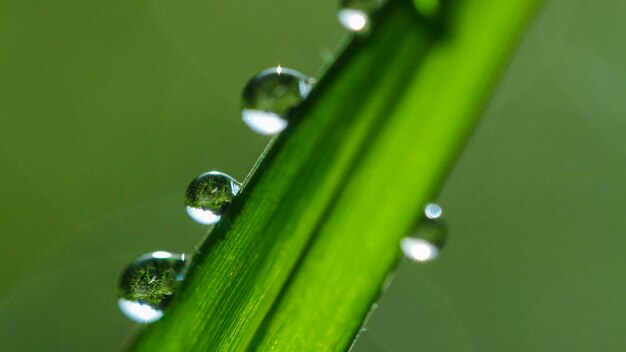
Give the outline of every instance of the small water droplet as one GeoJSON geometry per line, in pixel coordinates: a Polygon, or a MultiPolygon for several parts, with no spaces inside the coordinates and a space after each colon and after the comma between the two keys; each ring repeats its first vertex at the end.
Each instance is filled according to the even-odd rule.
{"type": "Polygon", "coordinates": [[[194,179],[187,188],[185,199],[186,210],[189,216],[195,221],[201,224],[208,225],[217,223],[228,209],[232,201],[239,191],[241,186],[235,179],[228,175],[217,171],[212,171],[203,174],[194,179]]]}
{"type": "Polygon", "coordinates": [[[357,32],[363,32],[367,30],[370,24],[370,16],[382,6],[382,0],[340,0],[340,8],[338,12],[338,17],[340,24],[350,31],[357,32]]]}
{"type": "Polygon", "coordinates": [[[118,291],[118,306],[125,315],[132,320],[142,323],[150,323],[160,319],[163,315],[163,310],[169,303],[181,281],[184,280],[185,273],[188,263],[185,259],[185,255],[161,251],[157,251],[140,256],[126,268],[120,279],[118,291]]]}
{"type": "Polygon", "coordinates": [[[415,231],[409,236],[402,239],[400,243],[401,248],[407,258],[419,262],[427,262],[436,259],[444,246],[447,239],[447,231],[445,223],[442,218],[443,212],[442,208],[438,205],[434,203],[428,203],[424,209],[424,215],[422,221],[415,231]]]}
{"type": "Polygon", "coordinates": [[[311,90],[314,80],[294,70],[279,66],[264,70],[252,78],[245,86],[242,96],[242,113],[243,121],[255,132],[266,135],[272,135],[282,132],[287,126],[289,113],[305,99],[311,90]]]}
{"type": "Polygon", "coordinates": [[[441,207],[437,204],[433,203],[430,203],[425,206],[424,210],[424,214],[426,218],[433,220],[440,218],[443,214],[443,211],[441,207]]]}

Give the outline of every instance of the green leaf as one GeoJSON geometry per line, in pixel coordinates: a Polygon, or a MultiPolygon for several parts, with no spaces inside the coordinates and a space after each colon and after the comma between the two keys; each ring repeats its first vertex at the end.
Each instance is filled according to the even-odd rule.
{"type": "Polygon", "coordinates": [[[135,351],[203,350],[220,351],[266,350],[291,351],[343,351],[348,349],[399,256],[398,241],[414,227],[423,204],[433,198],[469,136],[503,66],[539,1],[458,0],[439,3],[435,13],[418,13],[412,0],[391,0],[374,18],[370,35],[355,38],[320,81],[305,103],[297,110],[287,130],[275,139],[255,168],[237,199],[197,253],[188,278],[162,320],[148,327],[135,342],[135,351]]]}

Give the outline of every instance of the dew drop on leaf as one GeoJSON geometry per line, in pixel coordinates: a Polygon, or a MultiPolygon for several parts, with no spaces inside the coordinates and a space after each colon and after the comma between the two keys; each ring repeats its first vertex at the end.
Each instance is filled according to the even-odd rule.
{"type": "Polygon", "coordinates": [[[234,198],[237,194],[241,186],[235,179],[228,175],[217,171],[211,171],[203,174],[194,179],[187,188],[185,199],[186,210],[189,216],[195,221],[204,225],[209,225],[217,223],[228,209],[234,198]]]}
{"type": "Polygon", "coordinates": [[[255,132],[265,135],[272,135],[282,132],[287,126],[290,112],[306,98],[312,88],[313,80],[294,70],[278,66],[264,70],[248,81],[242,93],[242,113],[243,121],[255,132]]]}
{"type": "Polygon", "coordinates": [[[370,16],[382,6],[382,0],[340,0],[340,7],[338,13],[338,18],[341,25],[350,31],[355,32],[364,32],[369,28],[370,22],[370,16]]]}
{"type": "Polygon", "coordinates": [[[184,279],[188,261],[183,254],[179,254],[162,251],[155,251],[141,256],[128,266],[120,278],[118,290],[118,306],[127,317],[134,321],[142,323],[151,323],[160,319],[163,315],[163,310],[170,302],[178,286],[184,279]]]}
{"type": "Polygon", "coordinates": [[[430,203],[424,207],[423,218],[418,226],[411,235],[406,237],[401,240],[400,245],[403,252],[408,259],[418,262],[427,262],[436,259],[439,255],[444,246],[447,239],[447,231],[445,223],[442,218],[443,214],[442,208],[438,204],[430,203]]]}
{"type": "Polygon", "coordinates": [[[428,219],[435,220],[441,218],[443,214],[443,210],[442,209],[438,204],[434,203],[428,203],[424,208],[424,216],[428,219]]]}

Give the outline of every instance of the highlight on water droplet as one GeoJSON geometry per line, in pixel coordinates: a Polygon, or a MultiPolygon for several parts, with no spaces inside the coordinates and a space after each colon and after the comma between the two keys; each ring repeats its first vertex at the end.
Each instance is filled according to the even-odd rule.
{"type": "Polygon", "coordinates": [[[243,121],[255,132],[266,135],[273,135],[281,132],[287,127],[290,113],[295,108],[307,97],[312,88],[314,80],[294,70],[285,67],[277,66],[262,71],[247,82],[242,94],[242,113],[243,121]]]}
{"type": "Polygon", "coordinates": [[[217,223],[228,209],[233,200],[239,191],[241,186],[236,180],[227,174],[216,171],[211,171],[202,174],[193,180],[187,188],[185,199],[186,210],[189,216],[195,221],[204,225],[209,225],[217,223]]]}
{"type": "Polygon", "coordinates": [[[341,25],[352,32],[362,32],[368,29],[370,24],[370,16],[381,7],[382,1],[378,0],[340,0],[340,7],[337,15],[341,25]]]}
{"type": "Polygon", "coordinates": [[[438,204],[432,203],[428,203],[424,208],[423,218],[419,226],[415,229],[411,235],[402,239],[400,243],[401,248],[406,257],[414,261],[421,262],[427,262],[436,259],[439,255],[447,240],[447,230],[446,225],[442,218],[443,214],[442,208],[438,204]]]}
{"type": "Polygon", "coordinates": [[[181,281],[183,281],[188,264],[184,254],[179,254],[162,251],[155,251],[141,256],[128,266],[121,276],[118,289],[118,305],[121,311],[131,320],[141,323],[151,323],[162,318],[164,308],[168,305],[181,281]]]}
{"type": "Polygon", "coordinates": [[[347,9],[340,9],[338,15],[339,21],[344,27],[352,31],[358,32],[364,30],[369,21],[369,18],[367,14],[361,10],[347,9]]]}
{"type": "Polygon", "coordinates": [[[432,220],[440,218],[443,214],[443,211],[441,207],[437,204],[434,203],[430,203],[426,205],[424,209],[424,213],[425,217],[432,220]]]}
{"type": "Polygon", "coordinates": [[[401,247],[406,256],[411,259],[415,261],[424,262],[429,261],[434,259],[438,256],[439,252],[439,248],[427,241],[419,238],[406,237],[401,240],[401,247]]]}

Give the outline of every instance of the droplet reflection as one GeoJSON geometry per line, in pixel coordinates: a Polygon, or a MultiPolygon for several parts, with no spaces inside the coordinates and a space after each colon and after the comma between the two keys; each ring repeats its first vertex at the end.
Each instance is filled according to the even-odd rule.
{"type": "Polygon", "coordinates": [[[242,109],[243,120],[254,132],[265,135],[272,135],[282,132],[287,126],[287,120],[274,113],[250,109],[242,109]]]}
{"type": "Polygon", "coordinates": [[[156,309],[149,305],[131,301],[121,298],[118,301],[118,305],[120,309],[127,317],[136,322],[141,323],[151,323],[160,319],[163,315],[163,311],[159,309],[156,309]]]}
{"type": "Polygon", "coordinates": [[[281,132],[287,127],[290,112],[302,102],[308,95],[312,88],[313,80],[294,70],[279,66],[267,69],[254,76],[246,85],[242,94],[242,119],[255,132],[266,135],[273,135],[281,132]]]}
{"type": "Polygon", "coordinates": [[[436,258],[439,253],[439,249],[429,242],[425,240],[411,237],[407,237],[401,240],[401,247],[406,256],[410,259],[420,262],[424,262],[429,261],[436,258]]]}
{"type": "Polygon", "coordinates": [[[361,31],[366,28],[369,21],[368,15],[364,12],[359,10],[349,9],[341,9],[338,13],[338,18],[340,22],[343,26],[351,31],[357,32],[361,31]]]}
{"type": "Polygon", "coordinates": [[[433,203],[428,203],[430,204],[427,204],[424,210],[424,215],[429,219],[436,219],[440,218],[443,214],[443,211],[441,207],[437,204],[433,203]]]}
{"type": "Polygon", "coordinates": [[[241,186],[235,179],[228,175],[217,171],[212,171],[203,174],[194,179],[187,188],[185,199],[186,210],[189,216],[195,221],[201,224],[208,225],[217,223],[228,209],[234,198],[239,191],[241,186]]]}
{"type": "Polygon", "coordinates": [[[118,305],[121,311],[131,320],[142,323],[150,323],[160,319],[163,315],[163,310],[169,303],[181,281],[184,280],[187,263],[184,254],[179,254],[162,251],[157,251],[139,257],[124,271],[120,279],[118,291],[118,305]]]}
{"type": "Polygon", "coordinates": [[[370,16],[381,7],[382,1],[380,0],[340,0],[340,7],[337,16],[341,25],[352,32],[364,32],[370,27],[370,16]]]}
{"type": "Polygon", "coordinates": [[[438,204],[430,203],[424,207],[423,218],[419,226],[415,229],[411,235],[402,239],[400,243],[400,247],[407,258],[417,262],[427,262],[436,259],[439,255],[447,240],[447,230],[446,225],[442,218],[443,214],[442,208],[438,204]]]}

